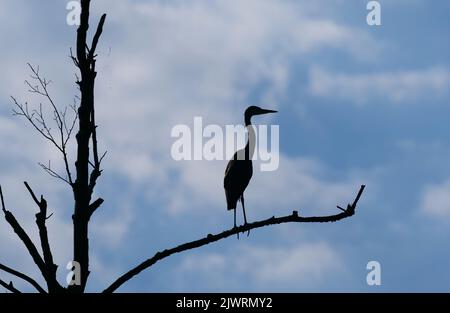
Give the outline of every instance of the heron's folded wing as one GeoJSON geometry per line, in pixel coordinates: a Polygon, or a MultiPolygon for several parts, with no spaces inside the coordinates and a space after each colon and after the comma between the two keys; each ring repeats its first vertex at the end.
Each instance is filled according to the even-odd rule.
{"type": "Polygon", "coordinates": [[[233,171],[236,165],[236,161],[235,159],[231,159],[228,163],[225,171],[224,182],[224,188],[229,188],[235,171],[233,171]]]}

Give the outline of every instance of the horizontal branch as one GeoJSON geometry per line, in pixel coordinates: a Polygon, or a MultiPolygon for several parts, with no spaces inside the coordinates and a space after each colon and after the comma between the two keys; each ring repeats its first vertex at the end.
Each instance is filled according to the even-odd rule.
{"type": "Polygon", "coordinates": [[[24,274],[5,265],[0,263],[0,270],[4,270],[3,271],[19,278],[27,282],[33,286],[39,293],[46,293],[46,291],[33,279],[25,274],[24,274]]]}
{"type": "Polygon", "coordinates": [[[365,185],[362,185],[355,199],[352,204],[348,204],[347,209],[340,213],[335,215],[319,217],[305,217],[299,216],[297,211],[293,211],[291,215],[276,218],[274,217],[264,220],[246,224],[242,226],[233,228],[214,235],[210,234],[201,239],[179,245],[179,246],[156,253],[153,257],[146,260],[120,277],[102,292],[107,293],[111,293],[118,289],[119,287],[139,273],[155,264],[155,263],[176,253],[178,253],[203,246],[240,233],[267,226],[285,223],[295,222],[300,223],[321,223],[334,222],[353,216],[358,202],[364,190],[365,185]]]}

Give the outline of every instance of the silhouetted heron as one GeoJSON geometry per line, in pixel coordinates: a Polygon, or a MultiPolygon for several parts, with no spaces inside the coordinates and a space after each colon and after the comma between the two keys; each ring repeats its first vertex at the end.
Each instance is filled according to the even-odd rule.
{"type": "MultiPolygon", "coordinates": [[[[253,173],[252,159],[255,148],[255,142],[256,140],[255,131],[251,123],[252,116],[270,113],[275,113],[278,111],[262,109],[262,108],[256,106],[250,106],[244,112],[245,123],[248,133],[248,140],[244,149],[239,150],[234,154],[233,158],[229,161],[225,171],[224,184],[228,210],[234,210],[234,228],[236,228],[236,209],[237,203],[240,199],[242,206],[245,226],[247,223],[244,200],[244,192],[249,183],[253,173]]],[[[250,231],[249,229],[247,236],[249,235],[250,231]]]]}

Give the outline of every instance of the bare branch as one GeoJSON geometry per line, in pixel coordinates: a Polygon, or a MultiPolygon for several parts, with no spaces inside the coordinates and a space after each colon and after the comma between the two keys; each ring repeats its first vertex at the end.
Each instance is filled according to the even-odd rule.
{"type": "Polygon", "coordinates": [[[13,293],[21,293],[21,291],[20,291],[14,287],[12,282],[11,282],[8,284],[2,280],[0,278],[0,285],[4,287],[6,289],[12,292],[13,293]]]}
{"type": "Polygon", "coordinates": [[[100,165],[101,163],[106,155],[107,155],[107,151],[106,150],[100,158],[99,163],[100,165]]]}
{"type": "MultiPolygon", "coordinates": [[[[14,115],[24,116],[31,124],[42,136],[53,144],[62,154],[67,178],[65,180],[72,186],[73,182],[68,159],[67,150],[67,144],[71,136],[76,123],[77,117],[76,108],[71,106],[75,113],[75,117],[71,124],[68,125],[66,116],[67,112],[67,106],[63,111],[59,111],[53,99],[49,94],[48,87],[51,82],[40,75],[39,71],[39,67],[35,68],[29,62],[28,65],[32,73],[31,78],[36,82],[36,86],[27,80],[25,82],[29,88],[29,92],[37,94],[45,98],[52,108],[53,118],[56,124],[58,131],[58,139],[56,139],[46,121],[41,104],[39,105],[39,109],[35,109],[30,113],[27,102],[25,105],[21,104],[13,97],[12,98],[18,110],[13,110],[14,115]]],[[[55,175],[49,169],[42,166],[51,176],[55,177],[60,175],[55,175]]]]}
{"type": "Polygon", "coordinates": [[[54,288],[61,288],[57,281],[56,277],[57,265],[54,264],[53,258],[49,242],[47,229],[46,225],[47,215],[47,201],[41,196],[40,202],[37,198],[35,194],[27,182],[24,183],[32,198],[39,208],[39,211],[36,215],[36,223],[38,227],[41,244],[44,260],[47,270],[47,279],[49,283],[54,288]]]}
{"type": "Polygon", "coordinates": [[[10,211],[6,210],[3,194],[1,186],[0,187],[0,194],[3,212],[6,220],[10,225],[21,240],[27,249],[33,260],[40,270],[43,276],[43,277],[47,277],[45,264],[43,260],[36,247],[14,216],[10,211]]]}
{"type": "MultiPolygon", "coordinates": [[[[94,102],[92,102],[90,115],[92,134],[93,155],[94,163],[94,168],[90,176],[89,191],[91,196],[92,194],[97,180],[100,176],[102,172],[101,169],[101,161],[106,154],[106,151],[101,158],[99,158],[97,136],[97,126],[95,120],[95,107],[94,102]]],[[[103,26],[106,18],[106,14],[103,14],[100,20],[95,34],[93,40],[89,53],[88,58],[92,65],[92,71],[96,70],[95,69],[95,51],[100,37],[103,30],[103,26]]]]}
{"type": "Polygon", "coordinates": [[[45,122],[42,118],[42,112],[41,108],[40,111],[34,110],[30,113],[26,102],[25,105],[18,103],[17,99],[11,96],[12,99],[19,111],[13,109],[13,114],[19,116],[24,116],[31,124],[45,139],[49,140],[52,144],[56,146],[57,149],[61,151],[61,147],[57,144],[45,122]]]}
{"type": "Polygon", "coordinates": [[[89,194],[92,195],[97,181],[98,177],[100,177],[102,171],[99,169],[99,165],[95,165],[95,166],[91,173],[89,183],[89,194]]]}
{"type": "MultiPolygon", "coordinates": [[[[59,111],[52,98],[49,93],[47,88],[51,81],[47,81],[39,75],[39,71],[34,69],[28,62],[28,65],[34,74],[34,78],[38,81],[43,91],[41,91],[37,88],[31,90],[45,97],[51,105],[53,111],[54,119],[57,125],[59,131],[60,141],[58,144],[54,143],[59,149],[63,155],[63,159],[65,164],[65,168],[68,182],[71,186],[73,184],[66,148],[67,142],[69,141],[71,133],[74,127],[76,121],[76,117],[72,123],[70,133],[67,127],[66,116],[67,106],[63,112],[59,111]],[[67,130],[65,135],[64,130],[67,130]]],[[[45,120],[42,113],[42,108],[41,108],[40,116],[44,126],[45,126],[45,120]]],[[[50,131],[48,132],[52,138],[50,131]]],[[[31,86],[28,82],[26,83],[31,86]]]]}
{"type": "Polygon", "coordinates": [[[69,137],[67,137],[67,141],[64,143],[63,156],[64,162],[67,178],[66,182],[71,186],[73,187],[73,181],[71,173],[69,164],[68,157],[65,145],[69,139],[69,137]]]}
{"type": "Polygon", "coordinates": [[[69,178],[65,178],[63,177],[52,169],[50,161],[49,160],[48,165],[44,165],[43,163],[38,163],[39,166],[51,176],[60,180],[72,186],[72,184],[69,178]]]}
{"type": "Polygon", "coordinates": [[[25,281],[32,285],[39,293],[47,293],[35,280],[28,276],[3,264],[0,263],[0,269],[25,281]]]}
{"type": "Polygon", "coordinates": [[[58,128],[62,129],[62,125],[63,123],[60,112],[59,111],[48,91],[48,85],[52,82],[50,81],[45,80],[47,79],[41,77],[39,73],[39,68],[36,69],[29,63],[27,64],[34,75],[30,76],[40,84],[37,86],[33,86],[27,81],[25,81],[26,83],[30,88],[30,92],[33,92],[38,94],[46,98],[52,106],[54,115],[58,125],[59,125],[58,128]]]}
{"type": "Polygon", "coordinates": [[[94,168],[90,175],[89,188],[89,192],[91,196],[93,192],[98,178],[100,177],[102,172],[101,167],[101,162],[106,154],[106,152],[103,154],[101,158],[99,158],[98,151],[97,135],[96,130],[97,126],[95,124],[95,113],[94,104],[92,104],[91,111],[91,119],[92,135],[93,151],[93,155],[94,161],[93,166],[94,168]]]}
{"type": "MultiPolygon", "coordinates": [[[[74,55],[73,54],[72,48],[70,48],[70,57],[76,67],[79,67],[79,65],[78,61],[74,55]]],[[[79,81],[78,77],[77,80],[78,81],[79,81]]]]}
{"type": "Polygon", "coordinates": [[[209,234],[205,237],[191,242],[185,243],[173,248],[158,252],[151,258],[148,259],[121,276],[102,292],[107,293],[111,293],[118,289],[119,287],[139,273],[155,264],[155,263],[172,255],[178,253],[203,246],[220,240],[228,237],[254,229],[272,225],[294,222],[299,223],[321,223],[334,222],[353,216],[358,202],[364,190],[365,185],[362,185],[355,199],[352,204],[348,204],[347,209],[343,212],[335,215],[319,217],[305,217],[299,216],[297,211],[293,211],[291,215],[276,218],[275,216],[265,220],[258,221],[224,231],[215,235],[209,234]]]}
{"type": "Polygon", "coordinates": [[[88,58],[92,61],[95,57],[95,53],[99,39],[103,31],[103,27],[105,22],[106,16],[106,14],[103,14],[99,22],[95,35],[94,35],[91,47],[88,58]]]}
{"type": "Polygon", "coordinates": [[[27,189],[32,197],[32,198],[34,201],[38,206],[40,209],[41,204],[42,203],[38,200],[33,191],[27,182],[24,182],[25,185],[27,189]]]}
{"type": "Polygon", "coordinates": [[[92,203],[91,203],[89,207],[89,211],[88,216],[91,217],[96,210],[103,204],[104,200],[105,199],[99,198],[92,203]]]}
{"type": "Polygon", "coordinates": [[[65,109],[64,114],[64,127],[66,134],[66,139],[64,143],[66,146],[69,139],[70,139],[78,119],[77,107],[75,99],[74,100],[74,104],[70,106],[74,113],[74,117],[71,123],[69,124],[67,123],[66,116],[67,108],[65,109]]]}
{"type": "Polygon", "coordinates": [[[1,185],[0,186],[0,196],[1,200],[2,210],[4,213],[5,215],[7,211],[6,210],[4,199],[4,198],[1,185]]]}

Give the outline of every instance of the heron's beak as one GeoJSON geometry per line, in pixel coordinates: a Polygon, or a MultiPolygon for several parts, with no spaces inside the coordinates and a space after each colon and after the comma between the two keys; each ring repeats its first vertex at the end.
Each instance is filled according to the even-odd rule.
{"type": "Polygon", "coordinates": [[[258,115],[270,113],[277,113],[278,111],[273,110],[261,109],[258,113],[258,115]]]}

